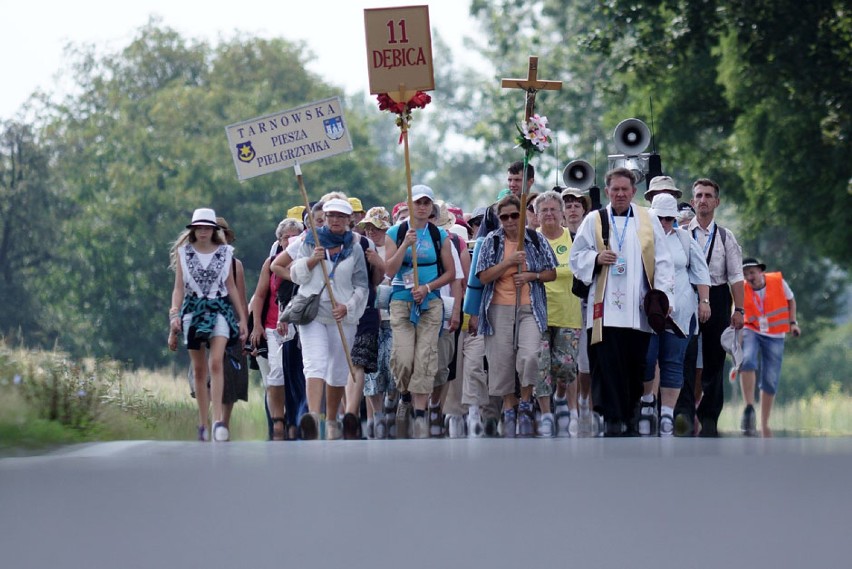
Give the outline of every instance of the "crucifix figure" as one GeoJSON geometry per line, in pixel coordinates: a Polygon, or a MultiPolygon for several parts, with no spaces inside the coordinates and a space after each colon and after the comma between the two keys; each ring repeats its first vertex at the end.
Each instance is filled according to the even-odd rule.
{"type": "Polygon", "coordinates": [[[542,90],[561,90],[562,86],[562,81],[556,81],[540,80],[537,78],[538,70],[538,56],[529,56],[528,76],[524,79],[510,78],[501,80],[501,87],[505,89],[522,89],[526,92],[525,115],[525,122],[534,114],[535,98],[537,91],[542,90]]]}
{"type": "MultiPolygon", "coordinates": [[[[535,109],[535,95],[540,90],[562,90],[562,81],[553,81],[539,80],[537,76],[538,72],[538,56],[529,56],[528,76],[524,79],[502,79],[501,87],[505,89],[522,89],[526,92],[525,107],[525,124],[533,116],[535,109]]],[[[523,251],[526,231],[526,218],[528,189],[527,184],[527,172],[529,157],[529,152],[525,151],[523,166],[523,174],[520,200],[521,204],[519,223],[520,230],[518,236],[517,251],[523,251]]],[[[515,323],[517,323],[521,291],[519,286],[516,291],[515,316],[515,323]]],[[[514,329],[514,345],[517,350],[519,329],[515,324],[514,329]]],[[[518,273],[522,272],[525,268],[518,266],[518,273]]]]}
{"type": "MultiPolygon", "coordinates": [[[[502,79],[501,87],[505,89],[522,89],[526,92],[525,109],[525,122],[529,121],[530,117],[534,114],[536,93],[540,90],[562,90],[562,81],[538,80],[538,56],[529,56],[528,76],[523,79],[516,78],[502,79]]],[[[527,167],[529,155],[525,154],[521,200],[521,216],[519,222],[522,230],[520,234],[518,246],[522,249],[523,243],[524,228],[526,223],[526,199],[528,191],[527,184],[527,167]]]]}

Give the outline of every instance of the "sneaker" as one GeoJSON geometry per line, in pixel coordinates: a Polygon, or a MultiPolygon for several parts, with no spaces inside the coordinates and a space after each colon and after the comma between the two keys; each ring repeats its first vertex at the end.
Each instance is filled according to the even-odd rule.
{"type": "Polygon", "coordinates": [[[657,436],[658,420],[656,398],[649,402],[640,400],[639,405],[639,412],[636,427],[637,432],[641,436],[657,436]]]}
{"type": "Polygon", "coordinates": [[[369,418],[366,423],[366,436],[367,440],[371,440],[375,439],[375,418],[369,418]]]}
{"type": "Polygon", "coordinates": [[[394,397],[392,398],[385,394],[383,405],[384,409],[384,417],[386,438],[391,439],[396,439],[396,414],[398,407],[398,397],[394,397]]]}
{"type": "Polygon", "coordinates": [[[430,438],[430,425],[429,420],[425,415],[423,416],[415,417],[414,424],[414,429],[413,438],[418,439],[426,439],[430,438]]]}
{"type": "Polygon", "coordinates": [[[376,440],[383,440],[388,438],[388,427],[387,423],[386,416],[375,415],[373,420],[374,428],[374,436],[376,440]]]}
{"type": "Polygon", "coordinates": [[[484,434],[485,429],[480,415],[478,410],[474,409],[474,410],[469,411],[467,419],[467,433],[470,438],[481,438],[484,434]]]}
{"type": "Polygon", "coordinates": [[[219,442],[226,442],[230,440],[230,434],[228,429],[223,422],[215,422],[213,425],[213,437],[214,441],[219,442]]]}
{"type": "Polygon", "coordinates": [[[360,440],[361,437],[360,432],[360,421],[356,415],[352,413],[346,413],[343,418],[342,422],[343,434],[343,438],[346,440],[360,440]]]}
{"type": "Polygon", "coordinates": [[[447,415],[445,420],[446,424],[446,430],[448,438],[454,439],[463,438],[465,437],[465,423],[464,418],[460,415],[447,415]]]}
{"type": "Polygon", "coordinates": [[[487,438],[498,438],[501,436],[500,431],[500,423],[498,419],[493,417],[490,417],[484,421],[484,436],[487,438]]]}
{"type": "Polygon", "coordinates": [[[571,423],[571,413],[567,405],[568,404],[560,404],[555,406],[555,409],[553,415],[556,427],[556,437],[567,437],[571,436],[569,430],[571,423]]]}
{"type": "Polygon", "coordinates": [[[519,407],[518,418],[518,436],[521,437],[528,438],[534,436],[535,432],[535,424],[533,411],[530,403],[522,402],[519,407]]]}
{"type": "Polygon", "coordinates": [[[552,438],[554,434],[554,417],[553,413],[543,413],[538,421],[536,429],[536,436],[539,438],[552,438]]]}
{"type": "Polygon", "coordinates": [[[205,442],[209,441],[209,433],[207,427],[203,425],[198,426],[198,441],[205,442]]]}
{"type": "Polygon", "coordinates": [[[751,404],[745,406],[741,422],[741,430],[743,435],[751,437],[757,436],[755,408],[751,404]]]}
{"type": "Polygon", "coordinates": [[[325,436],[326,440],[337,440],[342,438],[343,434],[340,426],[340,422],[336,419],[326,419],[325,424],[325,436]]]}
{"type": "Polygon", "coordinates": [[[429,413],[430,435],[433,438],[441,438],[444,433],[444,418],[443,420],[440,407],[429,407],[429,413]]]}
{"type": "Polygon", "coordinates": [[[674,421],[671,415],[665,414],[660,417],[659,432],[659,437],[673,437],[675,429],[674,421]]]}
{"type": "Polygon", "coordinates": [[[316,414],[310,413],[306,413],[301,418],[299,423],[300,437],[303,440],[317,440],[319,436],[319,425],[316,414]]]}
{"type": "Polygon", "coordinates": [[[693,436],[694,428],[692,418],[683,413],[676,415],[674,422],[674,435],[680,437],[689,437],[693,436]]]}
{"type": "Polygon", "coordinates": [[[514,409],[503,410],[502,429],[502,434],[503,438],[515,438],[516,434],[516,423],[517,415],[514,409]]]}
{"type": "Polygon", "coordinates": [[[397,407],[395,424],[396,426],[396,439],[407,439],[411,438],[412,415],[413,415],[411,402],[400,401],[397,407]]]}
{"type": "Polygon", "coordinates": [[[579,435],[579,416],[577,410],[570,411],[570,421],[568,427],[568,433],[571,438],[577,438],[579,435]]]}
{"type": "Polygon", "coordinates": [[[594,411],[590,412],[590,426],[591,424],[590,436],[595,437],[603,437],[605,434],[605,423],[602,415],[594,411]]]}

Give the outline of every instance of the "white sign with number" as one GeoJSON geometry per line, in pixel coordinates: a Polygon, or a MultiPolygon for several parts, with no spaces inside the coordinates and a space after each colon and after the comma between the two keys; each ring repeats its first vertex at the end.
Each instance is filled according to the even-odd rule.
{"type": "Polygon", "coordinates": [[[344,118],[339,98],[334,97],[305,105],[297,108],[279,112],[227,126],[226,133],[239,179],[243,180],[314,161],[352,150],[352,143],[344,118]]]}

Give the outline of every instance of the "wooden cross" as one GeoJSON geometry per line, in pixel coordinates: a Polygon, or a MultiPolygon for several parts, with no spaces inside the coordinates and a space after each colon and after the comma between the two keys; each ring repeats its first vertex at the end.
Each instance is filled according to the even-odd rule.
{"type": "Polygon", "coordinates": [[[552,81],[540,80],[537,78],[538,66],[538,56],[529,56],[528,76],[524,79],[520,79],[510,78],[501,80],[501,88],[522,89],[526,91],[525,122],[534,114],[535,98],[537,91],[542,90],[562,90],[562,81],[552,81]]]}

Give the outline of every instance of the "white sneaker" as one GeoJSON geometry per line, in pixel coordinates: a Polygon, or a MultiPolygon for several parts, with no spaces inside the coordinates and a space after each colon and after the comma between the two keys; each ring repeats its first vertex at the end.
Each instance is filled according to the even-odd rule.
{"type": "Polygon", "coordinates": [[[414,418],[413,439],[426,439],[430,438],[430,426],[429,419],[425,416],[420,416],[414,418]]]}
{"type": "Polygon", "coordinates": [[[463,416],[458,415],[446,415],[446,429],[448,434],[448,438],[455,439],[465,437],[465,429],[463,416]]]}
{"type": "Polygon", "coordinates": [[[552,438],[554,433],[554,417],[552,413],[543,413],[537,423],[536,436],[539,438],[552,438]]]}
{"type": "Polygon", "coordinates": [[[337,440],[342,438],[342,432],[339,421],[336,419],[326,419],[325,424],[325,430],[326,440],[337,440]]]}
{"type": "Polygon", "coordinates": [[[374,415],[374,438],[378,440],[388,439],[388,429],[386,420],[385,416],[374,415]]]}
{"type": "Polygon", "coordinates": [[[223,422],[215,422],[213,426],[213,435],[214,441],[219,442],[226,442],[230,440],[230,434],[228,429],[223,422]]]}
{"type": "Polygon", "coordinates": [[[484,426],[478,409],[470,408],[467,419],[467,431],[468,437],[475,438],[480,438],[484,436],[484,426]]]}
{"type": "Polygon", "coordinates": [[[567,437],[571,436],[569,431],[571,423],[571,415],[567,404],[560,404],[555,407],[554,414],[553,412],[556,428],[556,437],[567,437]]]}
{"type": "Polygon", "coordinates": [[[579,435],[579,413],[575,410],[570,412],[570,420],[568,428],[568,433],[571,438],[577,438],[579,435]]]}

